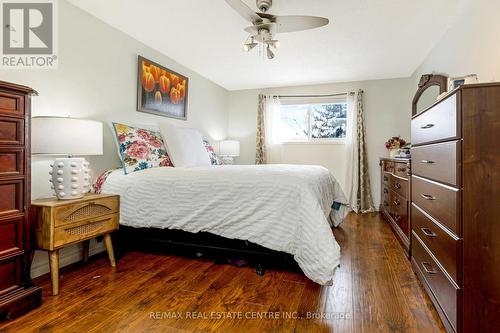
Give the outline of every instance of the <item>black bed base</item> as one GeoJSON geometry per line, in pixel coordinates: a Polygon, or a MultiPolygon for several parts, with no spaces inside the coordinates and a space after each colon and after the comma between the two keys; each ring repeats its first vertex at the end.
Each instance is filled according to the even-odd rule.
{"type": "Polygon", "coordinates": [[[114,241],[118,258],[128,250],[136,250],[148,252],[152,252],[169,253],[186,257],[195,258],[206,258],[213,259],[217,262],[247,262],[251,265],[255,265],[257,275],[265,275],[265,267],[282,269],[296,271],[301,271],[297,264],[294,260],[292,255],[282,252],[272,250],[251,242],[240,240],[227,238],[206,232],[192,233],[180,230],[151,228],[137,228],[125,226],[120,226],[114,241]]]}

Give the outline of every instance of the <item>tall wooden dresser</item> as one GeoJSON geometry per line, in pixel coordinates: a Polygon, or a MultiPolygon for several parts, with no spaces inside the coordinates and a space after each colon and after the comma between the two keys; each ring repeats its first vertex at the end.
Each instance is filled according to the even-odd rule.
{"type": "Polygon", "coordinates": [[[410,243],[410,224],[409,215],[410,193],[410,185],[409,181],[411,166],[409,159],[402,159],[380,158],[381,174],[381,200],[380,211],[389,222],[394,233],[406,251],[409,257],[410,243]]]}
{"type": "Polygon", "coordinates": [[[466,85],[451,92],[439,101],[412,118],[411,126],[412,138],[411,219],[412,235],[411,243],[412,265],[433,302],[448,332],[497,332],[500,328],[500,84],[484,84],[466,85]]]}
{"type": "Polygon", "coordinates": [[[0,81],[0,320],[14,318],[40,305],[41,301],[41,288],[32,286],[30,276],[30,267],[32,256],[29,212],[30,203],[30,115],[31,95],[36,93],[30,88],[0,81]]]}

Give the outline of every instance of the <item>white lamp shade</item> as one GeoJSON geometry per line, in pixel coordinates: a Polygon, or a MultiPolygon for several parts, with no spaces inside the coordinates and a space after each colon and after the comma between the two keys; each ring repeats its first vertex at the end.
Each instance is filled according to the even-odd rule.
{"type": "Polygon", "coordinates": [[[102,123],[97,121],[64,117],[32,117],[31,136],[32,143],[31,148],[33,154],[58,155],[103,155],[103,130],[102,123]]]}
{"type": "Polygon", "coordinates": [[[240,142],[235,140],[224,140],[218,142],[219,154],[221,156],[230,156],[235,157],[240,156],[240,142]]]}

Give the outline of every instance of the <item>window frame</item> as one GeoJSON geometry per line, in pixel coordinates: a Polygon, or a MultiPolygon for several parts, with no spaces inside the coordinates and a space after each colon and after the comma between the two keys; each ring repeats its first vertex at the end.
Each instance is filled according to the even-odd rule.
{"type": "MultiPolygon", "coordinates": [[[[288,98],[280,100],[280,105],[308,105],[308,122],[307,120],[308,135],[307,139],[286,139],[282,140],[279,137],[279,144],[288,145],[307,145],[311,144],[316,145],[326,144],[331,145],[345,145],[347,142],[347,134],[350,129],[350,111],[347,104],[346,127],[346,137],[342,138],[312,138],[312,120],[313,112],[311,112],[311,105],[318,104],[339,104],[343,103],[348,104],[348,95],[345,96],[338,96],[315,98],[288,98]]],[[[343,117],[338,119],[344,119],[343,117]]]]}

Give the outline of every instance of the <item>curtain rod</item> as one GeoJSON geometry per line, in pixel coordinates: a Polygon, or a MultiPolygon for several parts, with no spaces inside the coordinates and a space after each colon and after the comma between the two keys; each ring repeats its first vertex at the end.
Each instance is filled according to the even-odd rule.
{"type": "MultiPolygon", "coordinates": [[[[307,98],[326,97],[330,97],[348,95],[353,95],[356,93],[352,92],[346,92],[344,93],[329,94],[323,95],[275,95],[272,97],[287,98],[307,98]]],[[[360,90],[361,93],[364,91],[360,90]]]]}

